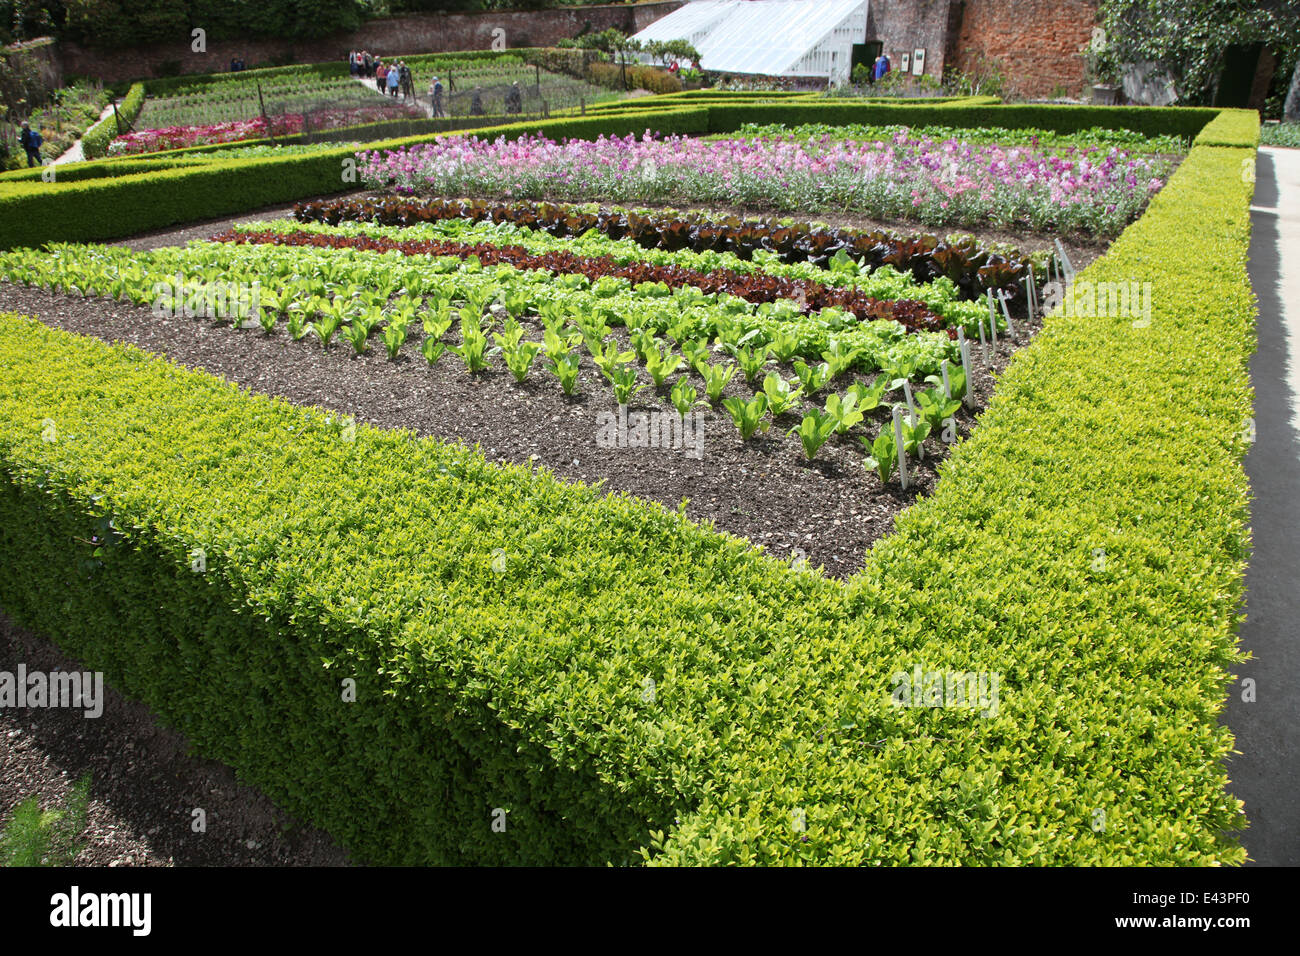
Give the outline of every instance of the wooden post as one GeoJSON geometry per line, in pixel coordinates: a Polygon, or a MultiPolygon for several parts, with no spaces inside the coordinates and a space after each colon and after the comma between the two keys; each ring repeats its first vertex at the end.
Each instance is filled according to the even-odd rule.
{"type": "Polygon", "coordinates": [[[948,360],[944,359],[941,363],[941,372],[942,380],[945,396],[949,401],[952,398],[948,372],[948,360]]]}
{"type": "Polygon", "coordinates": [[[256,81],[258,95],[259,107],[265,126],[267,135],[270,140],[273,147],[277,145],[271,124],[266,112],[265,107],[262,89],[260,84],[260,80],[256,81]]]}
{"type": "Polygon", "coordinates": [[[902,431],[902,414],[900,406],[895,406],[893,410],[893,427],[895,439],[899,473],[902,489],[906,490],[909,484],[908,479],[905,450],[902,431]]]}
{"type": "Polygon", "coordinates": [[[1017,338],[1013,322],[1012,321],[1007,304],[1008,295],[1003,295],[999,297],[1001,309],[1008,326],[1008,332],[1013,339],[1017,338]]]}
{"type": "Polygon", "coordinates": [[[991,346],[995,351],[997,346],[996,323],[996,316],[993,303],[994,297],[993,290],[990,289],[988,302],[990,315],[989,318],[989,329],[991,342],[991,346]]]}

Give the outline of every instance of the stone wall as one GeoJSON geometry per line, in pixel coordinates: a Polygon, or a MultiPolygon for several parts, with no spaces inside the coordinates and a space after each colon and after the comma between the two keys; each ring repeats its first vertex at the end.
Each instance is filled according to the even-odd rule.
{"type": "Polygon", "coordinates": [[[1097,18],[1098,0],[957,0],[961,10],[959,31],[950,40],[949,66],[966,71],[974,70],[982,57],[997,60],[1007,79],[1007,93],[1029,97],[1047,97],[1063,87],[1069,96],[1085,95],[1085,62],[1082,52],[1089,43],[1097,18]]]}
{"type": "Polygon", "coordinates": [[[385,56],[491,48],[498,37],[509,47],[546,46],[582,32],[598,32],[611,27],[633,34],[683,5],[686,0],[661,0],[657,2],[570,7],[531,11],[508,11],[473,14],[423,14],[371,20],[356,31],[307,41],[209,41],[205,52],[193,52],[189,38],[140,50],[96,50],[69,43],[62,44],[62,60],[65,73],[96,76],[110,82],[156,76],[160,67],[178,64],[182,73],[206,73],[227,70],[232,57],[241,56],[249,68],[281,62],[313,63],[345,58],[350,49],[364,49],[385,56]]]}
{"type": "Polygon", "coordinates": [[[870,0],[868,13],[867,42],[882,42],[884,52],[890,57],[892,68],[896,70],[902,69],[902,54],[907,53],[910,57],[918,47],[925,50],[924,74],[940,79],[943,73],[950,24],[952,0],[870,0]]]}

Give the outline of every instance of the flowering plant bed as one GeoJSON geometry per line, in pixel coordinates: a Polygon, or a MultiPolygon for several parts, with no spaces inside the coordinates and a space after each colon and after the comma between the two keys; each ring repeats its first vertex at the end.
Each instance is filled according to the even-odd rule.
{"type": "Polygon", "coordinates": [[[719,203],[775,210],[854,210],[885,218],[917,221],[929,225],[990,225],[1113,237],[1142,210],[1174,167],[1168,159],[1111,151],[1104,155],[1067,159],[1024,147],[973,146],[954,141],[941,143],[899,135],[885,141],[810,143],[730,138],[659,137],[649,132],[643,137],[627,136],[556,142],[540,136],[488,140],[470,136],[449,137],[392,151],[359,152],[359,174],[367,185],[408,193],[592,200],[719,203]]]}
{"type": "MultiPolygon", "coordinates": [[[[269,122],[261,117],[199,126],[178,126],[144,130],[119,136],[110,143],[108,153],[112,156],[148,153],[263,138],[269,135],[286,136],[303,132],[305,127],[305,113],[283,113],[271,117],[269,122]]],[[[390,104],[312,112],[311,117],[312,129],[333,129],[403,117],[423,118],[425,114],[415,106],[390,104]]]]}

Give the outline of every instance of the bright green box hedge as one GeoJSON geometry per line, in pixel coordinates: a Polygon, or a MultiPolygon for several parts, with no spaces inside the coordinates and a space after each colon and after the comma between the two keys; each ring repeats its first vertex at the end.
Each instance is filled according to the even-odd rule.
{"type": "Polygon", "coordinates": [[[1233,737],[1218,721],[1233,664],[1248,538],[1245,439],[1255,304],[1245,270],[1251,189],[1239,172],[1252,149],[1196,146],[1150,208],[1079,281],[1152,284],[1150,326],[1126,316],[1055,316],[1009,367],[974,437],[953,451],[936,494],[907,511],[847,586],[796,570],[663,510],[514,467],[496,468],[463,449],[361,426],[353,438],[323,418],[140,355],[8,317],[0,326],[0,604],[190,735],[199,746],[372,862],[627,862],[640,848],[658,863],[1209,864],[1244,859],[1223,833],[1243,822],[1221,766],[1233,737]],[[997,713],[892,706],[893,675],[917,668],[999,674],[997,713]],[[111,516],[118,530],[97,558],[85,542],[111,516]],[[358,702],[341,701],[343,679],[357,680],[358,702]],[[494,809],[508,811],[505,833],[491,829],[494,809]],[[204,549],[207,571],[192,572],[193,548],[204,549]]]}

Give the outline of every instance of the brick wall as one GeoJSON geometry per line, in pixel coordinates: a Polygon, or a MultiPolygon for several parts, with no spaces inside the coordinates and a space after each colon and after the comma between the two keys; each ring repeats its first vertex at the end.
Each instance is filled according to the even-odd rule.
{"type": "Polygon", "coordinates": [[[1072,96],[1082,95],[1086,80],[1084,59],[1080,51],[1090,43],[1092,30],[1096,22],[1098,0],[956,0],[960,5],[960,28],[950,40],[949,66],[970,71],[982,56],[998,60],[1007,79],[1009,93],[1032,97],[1047,97],[1061,86],[1072,96]]]}
{"type": "Polygon", "coordinates": [[[910,57],[917,48],[925,49],[924,75],[942,78],[944,66],[952,0],[870,0],[868,14],[867,41],[882,43],[884,52],[890,57],[892,68],[899,71],[902,67],[902,55],[905,51],[910,57]]]}
{"type": "Polygon", "coordinates": [[[662,0],[648,3],[569,7],[532,11],[508,11],[477,14],[434,14],[402,16],[369,21],[355,32],[307,41],[209,41],[206,52],[192,52],[189,39],[139,50],[93,50],[69,42],[61,45],[63,68],[68,74],[97,76],[109,82],[155,76],[160,64],[179,63],[183,74],[226,71],[233,56],[241,56],[250,69],[291,54],[295,63],[311,63],[345,58],[350,49],[366,49],[382,56],[491,48],[495,30],[503,30],[506,47],[546,46],[585,30],[596,32],[613,27],[632,34],[683,5],[686,0],[662,0]]]}

